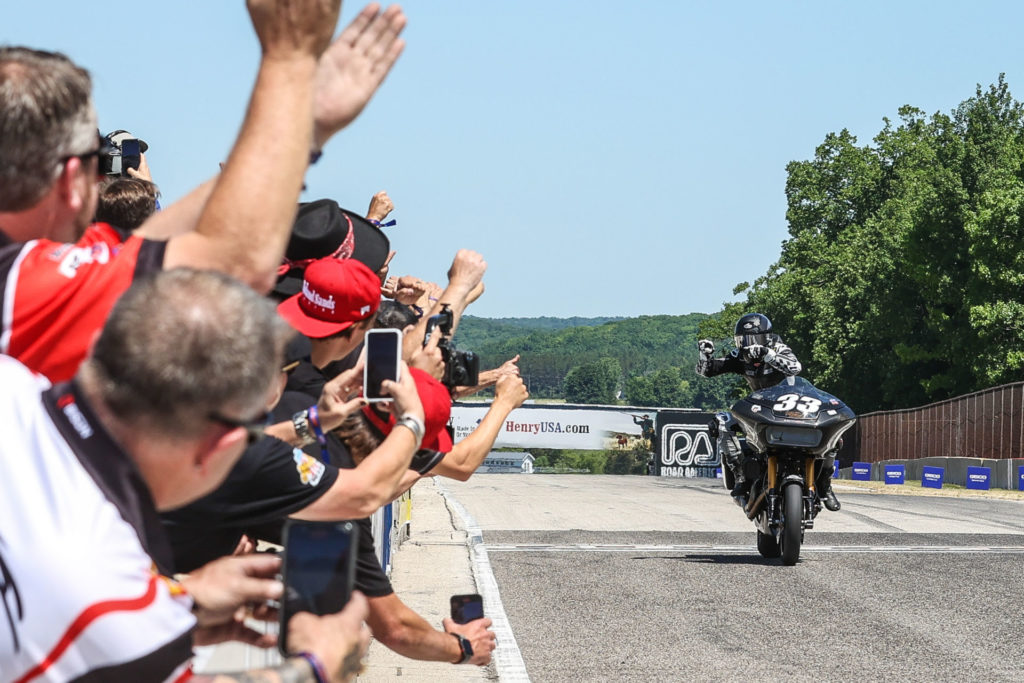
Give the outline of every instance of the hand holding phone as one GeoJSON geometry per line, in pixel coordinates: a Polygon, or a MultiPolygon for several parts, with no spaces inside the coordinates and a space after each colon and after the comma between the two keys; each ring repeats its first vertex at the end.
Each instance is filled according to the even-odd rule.
{"type": "Polygon", "coordinates": [[[290,519],[285,522],[282,576],[284,587],[280,612],[281,619],[278,646],[283,655],[290,654],[286,641],[289,621],[297,612],[309,612],[316,615],[333,614],[342,610],[350,599],[353,591],[358,537],[358,528],[350,522],[314,522],[290,519]]]}
{"type": "Polygon", "coordinates": [[[402,343],[402,331],[395,329],[370,329],[365,336],[366,357],[364,367],[364,398],[371,402],[388,401],[392,398],[383,392],[382,383],[386,380],[398,382],[400,378],[402,343]]]}
{"type": "Polygon", "coordinates": [[[128,168],[138,170],[141,162],[141,151],[140,140],[133,138],[126,138],[121,141],[121,175],[128,176],[128,168]]]}
{"type": "Polygon", "coordinates": [[[478,594],[465,594],[461,595],[454,595],[450,597],[451,617],[453,621],[459,624],[465,624],[484,617],[482,596],[478,594]]]}

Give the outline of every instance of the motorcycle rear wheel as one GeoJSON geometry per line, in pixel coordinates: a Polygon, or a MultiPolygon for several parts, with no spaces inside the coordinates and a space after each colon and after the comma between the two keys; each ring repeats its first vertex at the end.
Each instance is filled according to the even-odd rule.
{"type": "Polygon", "coordinates": [[[799,557],[802,539],[802,516],[803,510],[802,487],[794,482],[783,489],[783,526],[780,536],[780,543],[782,560],[784,565],[790,566],[795,564],[799,557]]]}
{"type": "Polygon", "coordinates": [[[773,535],[757,531],[757,549],[761,556],[765,558],[776,558],[780,556],[780,549],[778,541],[773,535]]]}

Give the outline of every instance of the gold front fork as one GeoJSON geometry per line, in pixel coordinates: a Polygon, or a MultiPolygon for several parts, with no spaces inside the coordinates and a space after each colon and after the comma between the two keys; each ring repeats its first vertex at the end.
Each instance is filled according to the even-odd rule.
{"type": "Polygon", "coordinates": [[[768,457],[768,490],[776,490],[777,478],[777,456],[772,455],[768,457]]]}
{"type": "Polygon", "coordinates": [[[810,457],[805,459],[805,480],[808,491],[815,491],[814,482],[815,481],[814,474],[815,459],[810,457]]]}

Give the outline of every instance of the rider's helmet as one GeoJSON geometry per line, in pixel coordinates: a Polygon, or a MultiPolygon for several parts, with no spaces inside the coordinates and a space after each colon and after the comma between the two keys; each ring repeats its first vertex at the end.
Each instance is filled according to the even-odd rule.
{"type": "Polygon", "coordinates": [[[743,316],[737,321],[734,332],[734,341],[737,348],[744,348],[755,344],[765,346],[778,339],[778,335],[773,333],[771,321],[764,315],[759,313],[751,313],[743,316]]]}

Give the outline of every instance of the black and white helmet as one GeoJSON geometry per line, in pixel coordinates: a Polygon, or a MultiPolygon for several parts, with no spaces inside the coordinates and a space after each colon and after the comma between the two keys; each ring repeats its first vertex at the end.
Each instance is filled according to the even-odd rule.
{"type": "Polygon", "coordinates": [[[773,333],[771,321],[764,315],[759,313],[751,313],[741,317],[736,324],[734,332],[734,341],[737,348],[743,348],[755,345],[766,346],[773,342],[778,340],[778,335],[773,333]]]}

